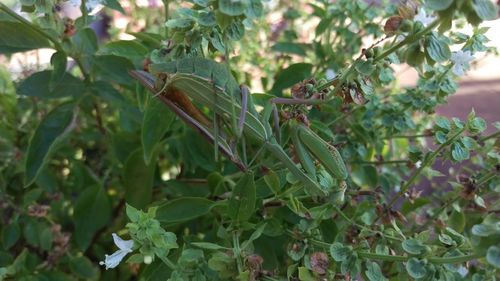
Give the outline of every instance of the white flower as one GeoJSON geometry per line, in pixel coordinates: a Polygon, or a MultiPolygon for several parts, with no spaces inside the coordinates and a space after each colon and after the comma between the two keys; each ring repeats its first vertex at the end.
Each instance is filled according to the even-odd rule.
{"type": "MultiPolygon", "coordinates": [[[[70,18],[74,20],[82,16],[82,14],[80,10],[81,0],[69,0],[60,4],[60,13],[62,17],[70,18]]],[[[85,6],[89,14],[90,15],[94,15],[98,13],[103,7],[102,3],[105,2],[102,0],[88,0],[85,2],[85,6]]]]}
{"type": "Polygon", "coordinates": [[[336,75],[335,71],[331,69],[327,69],[325,75],[327,80],[331,80],[335,78],[336,76],[336,75]]]}
{"type": "Polygon", "coordinates": [[[424,9],[419,9],[419,10],[418,14],[414,17],[414,21],[417,22],[417,21],[421,22],[424,26],[426,26],[433,22],[436,18],[436,17],[428,15],[426,13],[424,9]]]}
{"type": "Polygon", "coordinates": [[[462,266],[460,266],[457,271],[462,277],[465,277],[468,273],[468,269],[466,267],[462,266]]]}
{"type": "Polygon", "coordinates": [[[475,58],[474,57],[470,51],[465,51],[458,50],[460,51],[454,52],[452,54],[450,60],[451,60],[453,64],[452,71],[455,75],[460,76],[464,75],[465,71],[469,69],[469,62],[473,60],[475,58]]]}
{"type": "Polygon", "coordinates": [[[105,265],[106,269],[106,270],[110,268],[115,268],[128,253],[132,252],[132,248],[134,244],[133,240],[124,240],[114,233],[112,233],[113,239],[115,244],[119,249],[111,255],[105,255],[105,261],[102,261],[98,263],[101,265],[105,265]]]}
{"type": "Polygon", "coordinates": [[[415,164],[416,168],[420,168],[422,163],[423,162],[419,160],[419,162],[418,160],[415,164]]]}

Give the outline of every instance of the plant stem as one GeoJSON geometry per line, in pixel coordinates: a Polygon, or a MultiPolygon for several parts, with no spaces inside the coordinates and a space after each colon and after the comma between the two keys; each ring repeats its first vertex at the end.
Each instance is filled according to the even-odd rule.
{"type": "Polygon", "coordinates": [[[350,218],[339,208],[335,206],[333,206],[336,211],[347,221],[351,224],[358,227],[358,228],[363,229],[372,233],[374,233],[382,236],[389,240],[393,240],[401,242],[403,241],[402,239],[392,236],[387,235],[379,231],[376,231],[357,223],[350,218]]]}
{"type": "Polygon", "coordinates": [[[243,264],[241,258],[241,252],[239,240],[238,231],[233,231],[233,251],[234,255],[236,258],[237,262],[238,272],[241,273],[243,269],[243,264]]]}
{"type": "Polygon", "coordinates": [[[405,183],[401,188],[400,192],[395,196],[393,198],[389,203],[387,207],[389,210],[399,198],[404,194],[415,181],[424,169],[429,166],[433,164],[435,159],[441,151],[452,143],[455,139],[459,137],[466,128],[465,126],[462,128],[445,142],[441,144],[438,148],[427,157],[425,159],[421,165],[411,176],[405,183]]]}
{"type": "Polygon", "coordinates": [[[36,26],[31,23],[31,22],[20,16],[9,8],[4,4],[0,2],[0,9],[23,24],[30,28],[37,33],[44,37],[50,41],[54,44],[54,48],[58,51],[63,51],[63,47],[56,38],[52,37],[52,36],[36,26]]]}
{"type": "MultiPolygon", "coordinates": [[[[354,250],[357,254],[360,257],[373,260],[407,262],[411,257],[407,256],[393,255],[389,255],[373,253],[368,252],[359,250],[354,250]]],[[[429,262],[435,264],[442,264],[461,263],[482,257],[480,255],[472,254],[471,255],[467,255],[447,257],[425,257],[429,262]]],[[[330,249],[331,244],[319,240],[313,239],[308,239],[311,243],[317,246],[321,247],[325,249],[330,249]]],[[[293,236],[293,232],[289,231],[289,235],[293,236]]]]}
{"type": "Polygon", "coordinates": [[[496,138],[500,136],[500,130],[492,134],[485,136],[481,138],[480,139],[481,142],[483,142],[493,138],[496,138]]]}
{"type": "Polygon", "coordinates": [[[434,135],[432,134],[417,134],[415,135],[394,135],[385,137],[384,139],[388,139],[403,138],[409,138],[407,139],[415,138],[426,137],[430,137],[434,135]]]}
{"type": "Polygon", "coordinates": [[[409,160],[387,160],[383,161],[354,161],[349,163],[352,164],[371,164],[376,165],[393,164],[402,164],[412,162],[409,160]]]}

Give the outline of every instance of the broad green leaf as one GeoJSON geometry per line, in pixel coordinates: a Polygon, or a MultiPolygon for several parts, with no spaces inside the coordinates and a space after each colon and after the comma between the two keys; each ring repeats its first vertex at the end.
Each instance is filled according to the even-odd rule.
{"type": "Polygon", "coordinates": [[[7,225],[5,225],[2,231],[1,243],[4,249],[6,250],[12,247],[18,240],[20,236],[21,232],[19,225],[16,220],[13,222],[7,225]]]}
{"type": "Polygon", "coordinates": [[[205,215],[210,212],[210,211],[213,206],[214,202],[204,198],[198,197],[184,197],[168,201],[160,205],[156,212],[156,217],[160,222],[165,223],[175,223],[179,222],[188,221],[205,215]]]}
{"type": "Polygon", "coordinates": [[[51,74],[51,78],[50,83],[51,87],[50,88],[51,91],[54,90],[54,86],[57,86],[58,82],[63,78],[66,73],[67,59],[67,57],[65,53],[60,51],[55,53],[51,56],[51,65],[53,66],[53,70],[51,74]]]}
{"type": "Polygon", "coordinates": [[[428,36],[426,42],[426,51],[427,53],[434,61],[439,62],[443,62],[447,60],[451,57],[451,53],[450,49],[448,45],[443,39],[439,38],[434,34],[428,36]]]}
{"type": "Polygon", "coordinates": [[[457,142],[453,144],[452,149],[452,156],[455,161],[461,161],[469,159],[470,155],[470,154],[468,149],[464,147],[458,142],[457,142]]]}
{"type": "Polygon", "coordinates": [[[500,269],[500,247],[496,246],[492,246],[488,248],[486,258],[489,263],[498,269],[500,269]]]}
{"type": "Polygon", "coordinates": [[[355,68],[359,73],[364,75],[367,76],[371,75],[375,69],[375,67],[372,62],[364,60],[361,61],[355,64],[355,68]]]}
{"type": "Polygon", "coordinates": [[[381,270],[379,265],[375,262],[368,261],[366,262],[366,266],[367,270],[365,272],[366,275],[370,281],[384,281],[388,280],[388,279],[384,277],[381,270]]]}
{"type": "Polygon", "coordinates": [[[231,198],[229,199],[228,208],[228,214],[234,221],[242,223],[247,221],[253,214],[255,210],[256,196],[256,191],[254,179],[254,175],[251,171],[242,176],[233,189],[231,198]]]}
{"type": "Polygon", "coordinates": [[[141,44],[136,41],[132,40],[120,40],[116,41],[110,42],[103,46],[96,54],[99,55],[113,55],[127,58],[133,60],[143,60],[146,56],[149,50],[141,44]]]}
{"type": "Polygon", "coordinates": [[[53,71],[45,70],[47,71],[36,72],[21,82],[16,90],[18,94],[23,96],[38,97],[36,98],[46,99],[68,97],[79,97],[83,95],[85,91],[85,86],[82,80],[79,79],[66,72],[60,76],[56,81],[52,81],[53,71]]]}
{"type": "Polygon", "coordinates": [[[271,49],[272,51],[277,52],[291,54],[293,54],[301,56],[305,56],[306,52],[303,44],[301,44],[290,42],[278,42],[272,46],[271,49]]]}
{"type": "Polygon", "coordinates": [[[79,257],[72,258],[69,263],[69,267],[70,267],[72,273],[77,277],[87,280],[97,280],[99,276],[99,270],[96,265],[91,262],[87,257],[83,256],[79,256],[79,257]]]}
{"type": "Polygon", "coordinates": [[[129,85],[133,83],[133,80],[129,77],[128,71],[134,69],[133,64],[126,58],[120,56],[110,55],[104,55],[100,56],[95,56],[94,64],[97,72],[104,80],[108,79],[115,82],[122,84],[129,85]]]}
{"type": "Polygon", "coordinates": [[[18,52],[23,52],[27,51],[46,47],[50,47],[49,41],[46,38],[25,25],[17,22],[11,21],[0,21],[0,29],[2,34],[0,37],[0,54],[4,54],[7,55],[18,52]]]}
{"type": "Polygon", "coordinates": [[[300,281],[314,281],[318,280],[311,271],[310,271],[305,267],[299,267],[298,270],[298,277],[300,281]]]}
{"type": "Polygon", "coordinates": [[[353,254],[353,250],[351,246],[346,246],[338,242],[334,242],[330,247],[330,254],[335,261],[340,262],[346,261],[348,257],[352,255],[353,254]]]}
{"type": "Polygon", "coordinates": [[[281,187],[279,176],[274,171],[270,170],[264,177],[264,180],[268,187],[276,194],[280,191],[281,187]]]}
{"type": "Polygon", "coordinates": [[[260,225],[245,242],[241,244],[241,249],[244,250],[249,246],[252,242],[260,237],[264,231],[267,225],[267,223],[264,223],[260,225]]]}
{"type": "Polygon", "coordinates": [[[433,10],[439,11],[447,9],[453,2],[453,0],[426,0],[425,2],[427,7],[428,7],[433,10]]]}
{"type": "Polygon", "coordinates": [[[243,14],[245,10],[245,8],[244,4],[242,0],[219,0],[218,2],[220,11],[225,14],[231,16],[238,16],[243,14]]]}
{"type": "Polygon", "coordinates": [[[163,137],[170,127],[176,116],[158,99],[151,99],[145,110],[141,130],[141,140],[143,147],[144,154],[144,158],[145,162],[149,164],[154,151],[155,146],[160,142],[163,137]]]}
{"type": "Polygon", "coordinates": [[[416,255],[420,255],[426,252],[426,248],[420,240],[414,239],[408,239],[404,241],[403,240],[402,246],[405,251],[410,254],[416,255]]]}
{"type": "Polygon", "coordinates": [[[471,230],[472,230],[472,234],[482,237],[486,237],[491,235],[500,233],[500,231],[495,226],[495,225],[483,223],[482,224],[478,224],[473,226],[471,230]]]}
{"type": "Polygon", "coordinates": [[[81,250],[85,251],[90,245],[93,235],[100,229],[108,224],[111,217],[111,203],[103,187],[98,184],[86,188],[83,192],[79,194],[74,206],[74,214],[73,214],[75,225],[75,233],[74,231],[75,241],[81,250]]]}
{"type": "Polygon", "coordinates": [[[469,131],[473,134],[477,134],[483,132],[486,128],[487,127],[486,122],[483,118],[479,117],[473,117],[468,123],[468,127],[469,131]]]}
{"type": "Polygon", "coordinates": [[[125,14],[125,12],[122,6],[121,5],[118,0],[104,0],[103,3],[106,6],[123,14],[125,14]]]}
{"type": "Polygon", "coordinates": [[[498,18],[498,14],[499,10],[498,6],[494,4],[491,0],[474,0],[473,2],[473,6],[476,13],[482,20],[494,20],[498,18]]]}
{"type": "Polygon", "coordinates": [[[66,103],[55,108],[43,118],[41,122],[38,126],[30,140],[26,155],[25,172],[25,186],[31,185],[36,178],[40,170],[45,163],[52,149],[59,140],[70,130],[75,111],[74,105],[70,103],[66,103]]]}
{"type": "Polygon", "coordinates": [[[444,118],[446,117],[437,116],[435,120],[436,125],[441,128],[446,130],[450,130],[451,129],[451,125],[448,119],[444,118]]]}
{"type": "Polygon", "coordinates": [[[426,263],[423,261],[419,260],[415,258],[410,258],[406,264],[406,269],[409,275],[414,278],[416,279],[423,278],[427,274],[426,263]]]}
{"type": "MultiPolygon", "coordinates": [[[[141,209],[147,206],[151,202],[154,177],[156,166],[155,161],[152,161],[149,165],[145,163],[143,149],[141,148],[131,153],[127,160],[123,169],[122,181],[125,188],[125,199],[127,203],[136,208],[141,209]]],[[[156,159],[154,155],[151,159],[156,159]]]]}
{"type": "Polygon", "coordinates": [[[310,77],[313,65],[308,63],[298,63],[291,65],[287,68],[280,71],[276,76],[275,82],[272,89],[272,92],[278,94],[284,89],[290,87],[299,82],[305,79],[310,77]]]}
{"type": "Polygon", "coordinates": [[[247,17],[251,19],[253,19],[261,17],[263,13],[263,10],[264,8],[261,0],[250,0],[247,2],[247,6],[244,12],[247,17]]]}

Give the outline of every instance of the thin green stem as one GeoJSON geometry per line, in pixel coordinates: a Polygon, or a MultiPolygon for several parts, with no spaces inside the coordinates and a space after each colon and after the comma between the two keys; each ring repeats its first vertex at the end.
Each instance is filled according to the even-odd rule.
{"type": "Polygon", "coordinates": [[[393,135],[384,137],[384,139],[388,139],[403,138],[411,139],[416,138],[426,137],[430,137],[434,134],[427,134],[423,133],[425,134],[408,135],[393,135]]]}
{"type": "Polygon", "coordinates": [[[500,130],[492,134],[485,136],[481,138],[480,139],[481,142],[487,141],[487,140],[500,137],[500,130]]]}
{"type": "Polygon", "coordinates": [[[63,47],[61,43],[55,38],[46,32],[34,25],[29,21],[19,15],[13,11],[4,4],[0,2],[0,10],[4,11],[6,13],[17,20],[21,23],[32,29],[34,31],[44,37],[50,41],[54,44],[54,48],[58,51],[63,51],[63,47]]]}
{"type": "Polygon", "coordinates": [[[425,159],[421,165],[402,186],[400,192],[395,196],[393,198],[389,203],[387,207],[389,210],[393,205],[397,200],[397,199],[404,195],[404,194],[415,181],[419,176],[425,168],[433,164],[435,159],[443,149],[450,145],[453,142],[466,130],[466,125],[456,133],[450,137],[447,141],[442,144],[432,153],[427,157],[425,159]]]}
{"type": "Polygon", "coordinates": [[[354,161],[349,163],[352,164],[368,164],[376,165],[395,164],[405,164],[411,162],[410,160],[386,160],[382,161],[354,161]]]}
{"type": "Polygon", "coordinates": [[[393,236],[387,235],[379,231],[373,230],[367,227],[357,223],[350,218],[339,208],[335,206],[333,206],[337,213],[338,213],[347,221],[352,225],[357,226],[357,227],[372,233],[383,236],[384,237],[389,240],[392,240],[402,242],[403,240],[399,238],[393,236]]]}
{"type": "Polygon", "coordinates": [[[237,262],[238,272],[241,273],[243,269],[243,265],[241,257],[241,250],[240,246],[239,239],[238,231],[233,231],[233,252],[237,262]]]}
{"type": "MultiPolygon", "coordinates": [[[[393,255],[389,255],[373,253],[368,252],[359,250],[354,250],[359,257],[374,260],[387,261],[404,262],[408,261],[411,257],[407,256],[393,255]]],[[[482,257],[480,255],[472,254],[471,255],[467,255],[448,257],[425,257],[429,262],[435,264],[444,264],[461,263],[482,257]]],[[[308,239],[308,241],[315,245],[325,249],[329,251],[331,244],[319,240],[313,239],[308,239]]],[[[288,230],[288,234],[293,237],[295,236],[293,232],[289,231],[288,230]]]]}

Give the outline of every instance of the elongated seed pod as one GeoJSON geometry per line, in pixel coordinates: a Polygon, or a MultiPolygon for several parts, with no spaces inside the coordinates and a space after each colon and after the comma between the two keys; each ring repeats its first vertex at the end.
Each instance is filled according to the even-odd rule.
{"type": "Polygon", "coordinates": [[[295,152],[298,159],[301,164],[301,165],[310,177],[315,178],[316,178],[316,170],[314,162],[309,153],[306,149],[303,144],[300,140],[298,136],[298,130],[299,130],[298,126],[294,126],[290,129],[292,130],[291,135],[291,139],[294,146],[295,152]]]}
{"type": "Polygon", "coordinates": [[[298,135],[300,140],[304,145],[316,158],[325,168],[329,172],[338,180],[342,181],[346,179],[348,175],[347,169],[343,160],[340,154],[335,147],[330,145],[317,135],[308,128],[302,125],[298,125],[298,131],[299,129],[298,135]]]}

